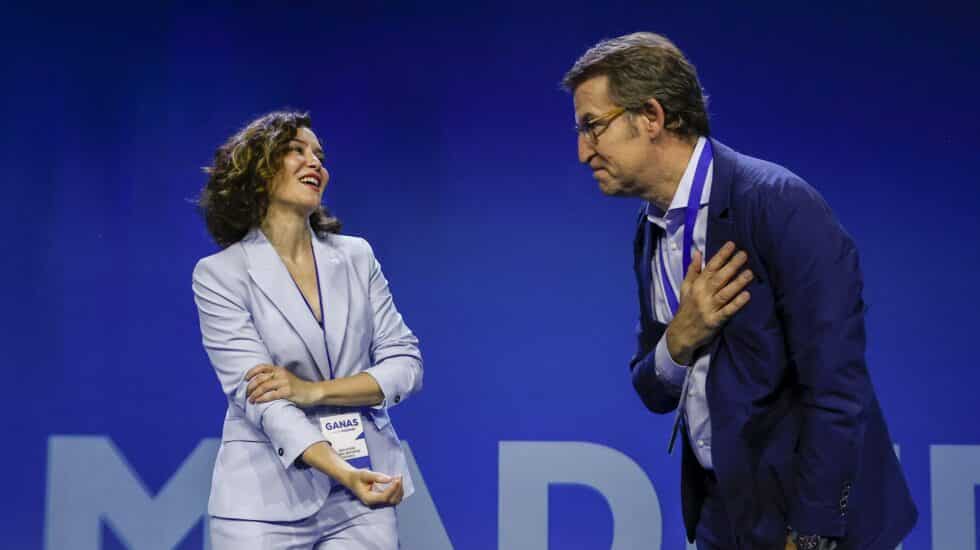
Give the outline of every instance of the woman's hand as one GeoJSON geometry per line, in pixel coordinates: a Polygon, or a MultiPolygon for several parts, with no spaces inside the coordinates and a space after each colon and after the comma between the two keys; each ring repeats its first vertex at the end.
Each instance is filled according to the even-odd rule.
{"type": "Polygon", "coordinates": [[[368,506],[393,506],[400,503],[404,495],[404,490],[401,477],[392,477],[365,469],[352,469],[341,482],[363,503],[368,506]],[[376,485],[389,484],[382,490],[376,485]]]}
{"type": "Polygon", "coordinates": [[[310,407],[319,404],[321,391],[317,383],[301,379],[283,367],[265,364],[260,364],[247,372],[245,377],[248,382],[247,391],[247,399],[252,403],[262,403],[279,399],[286,399],[301,407],[310,407]]]}
{"type": "Polygon", "coordinates": [[[310,446],[302,453],[301,458],[305,463],[335,480],[351,491],[363,504],[370,506],[392,506],[400,503],[404,495],[403,483],[401,476],[393,477],[368,470],[354,468],[339,456],[326,441],[320,441],[310,446]],[[387,487],[380,486],[389,483],[387,487]]]}

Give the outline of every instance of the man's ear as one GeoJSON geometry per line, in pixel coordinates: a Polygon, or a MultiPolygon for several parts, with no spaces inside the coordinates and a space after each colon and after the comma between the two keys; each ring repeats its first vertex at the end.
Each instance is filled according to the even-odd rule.
{"type": "Polygon", "coordinates": [[[644,104],[641,114],[643,125],[643,129],[647,134],[651,141],[655,140],[665,129],[665,116],[664,111],[660,103],[654,98],[649,98],[644,104]]]}

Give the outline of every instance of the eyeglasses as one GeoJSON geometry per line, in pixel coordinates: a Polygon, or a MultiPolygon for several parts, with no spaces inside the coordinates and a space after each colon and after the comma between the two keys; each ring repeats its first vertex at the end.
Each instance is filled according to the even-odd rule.
{"type": "Polygon", "coordinates": [[[578,134],[586,137],[592,145],[596,145],[600,137],[614,120],[627,111],[626,107],[618,107],[600,115],[593,119],[585,120],[579,124],[575,124],[575,129],[578,134]]]}

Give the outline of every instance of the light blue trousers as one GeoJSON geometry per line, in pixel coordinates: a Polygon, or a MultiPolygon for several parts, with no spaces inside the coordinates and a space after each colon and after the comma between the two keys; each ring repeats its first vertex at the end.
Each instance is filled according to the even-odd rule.
{"type": "Polygon", "coordinates": [[[345,489],[332,491],[324,505],[317,514],[299,521],[291,522],[269,522],[209,517],[209,527],[212,550],[397,550],[399,546],[396,515],[393,507],[372,509],[364,505],[345,489]]]}

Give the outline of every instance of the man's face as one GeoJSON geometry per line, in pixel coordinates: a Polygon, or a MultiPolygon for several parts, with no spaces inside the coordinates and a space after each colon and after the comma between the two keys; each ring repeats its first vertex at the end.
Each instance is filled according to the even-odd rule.
{"type": "MultiPolygon", "coordinates": [[[[608,117],[594,128],[596,139],[592,139],[588,132],[578,134],[578,156],[580,162],[589,166],[603,193],[612,196],[640,196],[643,190],[637,179],[647,167],[649,141],[641,125],[643,116],[631,117],[629,113],[608,117]]],[[[586,80],[575,89],[573,96],[576,121],[580,127],[584,127],[619,108],[608,96],[608,77],[602,75],[586,80]]]]}

